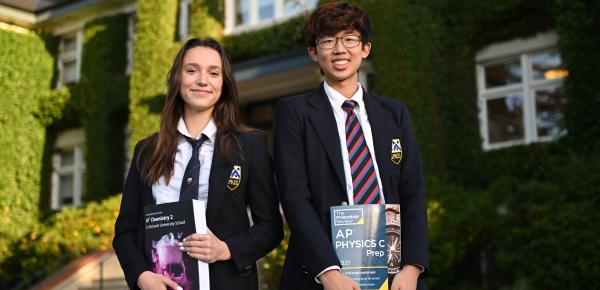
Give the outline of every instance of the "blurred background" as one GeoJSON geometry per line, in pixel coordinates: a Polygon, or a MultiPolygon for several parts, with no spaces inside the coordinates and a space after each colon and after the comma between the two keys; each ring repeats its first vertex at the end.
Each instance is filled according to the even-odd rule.
{"type": "MultiPolygon", "coordinates": [[[[403,100],[410,108],[426,171],[431,258],[428,284],[431,289],[600,289],[600,1],[586,0],[410,0],[386,1],[354,0],[372,15],[374,30],[372,54],[359,71],[361,84],[369,91],[403,100]]],[[[166,76],[176,52],[187,38],[212,36],[222,42],[234,65],[245,123],[270,133],[273,107],[280,98],[315,89],[322,80],[318,67],[307,56],[302,27],[307,16],[322,0],[1,0],[0,9],[0,289],[127,289],[111,246],[114,222],[119,208],[120,194],[135,143],[158,129],[159,116],[166,92],[166,76]]],[[[262,289],[276,289],[287,243],[285,239],[281,246],[259,262],[262,289]]]]}

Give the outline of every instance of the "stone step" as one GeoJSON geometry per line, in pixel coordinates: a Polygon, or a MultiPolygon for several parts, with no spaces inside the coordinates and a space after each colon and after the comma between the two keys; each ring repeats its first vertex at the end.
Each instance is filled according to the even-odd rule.
{"type": "Polygon", "coordinates": [[[107,278],[102,281],[102,288],[101,288],[101,284],[99,280],[95,280],[93,281],[91,286],[81,287],[80,286],[79,290],[97,290],[101,289],[103,290],[127,290],[129,289],[124,278],[107,278]]]}

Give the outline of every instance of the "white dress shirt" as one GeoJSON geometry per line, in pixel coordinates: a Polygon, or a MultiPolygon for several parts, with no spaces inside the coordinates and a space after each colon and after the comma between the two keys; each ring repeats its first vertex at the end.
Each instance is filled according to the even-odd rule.
{"type": "MultiPolygon", "coordinates": [[[[152,187],[152,192],[157,204],[159,204],[179,201],[180,190],[183,177],[188,163],[192,155],[193,151],[192,145],[182,136],[179,136],[177,146],[177,151],[175,156],[174,171],[169,183],[166,184],[164,176],[161,176],[157,182],[152,187]]],[[[199,154],[200,170],[198,199],[204,202],[206,207],[209,188],[209,179],[214,149],[215,139],[217,128],[212,118],[198,136],[191,136],[182,118],[180,118],[177,129],[182,135],[196,139],[199,139],[202,133],[209,138],[201,145],[199,154]]]]}

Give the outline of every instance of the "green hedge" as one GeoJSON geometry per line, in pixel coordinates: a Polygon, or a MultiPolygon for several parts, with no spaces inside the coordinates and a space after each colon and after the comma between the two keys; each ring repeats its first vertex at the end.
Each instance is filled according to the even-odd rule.
{"type": "Polygon", "coordinates": [[[81,78],[77,85],[76,98],[81,100],[81,121],[86,133],[86,179],[84,201],[99,200],[115,194],[122,191],[126,151],[124,146],[125,140],[125,126],[127,122],[128,110],[129,77],[125,75],[126,62],[127,19],[125,15],[119,15],[97,19],[85,25],[84,32],[84,39],[81,72],[81,78]]]}
{"type": "Polygon", "coordinates": [[[560,38],[559,45],[563,60],[568,71],[569,75],[565,82],[565,87],[569,98],[566,108],[566,126],[569,132],[568,138],[570,141],[569,145],[589,152],[593,150],[598,151],[600,142],[600,118],[596,115],[600,110],[600,92],[598,84],[598,76],[600,69],[600,56],[596,48],[600,46],[600,3],[596,1],[582,1],[555,0],[554,12],[556,16],[557,28],[560,38]]]}
{"type": "Polygon", "coordinates": [[[397,1],[393,2],[355,1],[367,8],[373,17],[375,33],[371,59],[375,69],[375,92],[403,99],[410,108],[425,164],[429,202],[432,272],[428,280],[432,289],[537,289],[561,287],[576,289],[590,288],[600,255],[591,251],[599,245],[593,238],[599,232],[584,223],[597,224],[598,215],[592,210],[598,208],[598,200],[588,198],[598,194],[597,169],[593,164],[598,157],[599,98],[597,79],[600,56],[593,48],[600,46],[598,18],[600,5],[587,1],[478,1],[440,1],[397,1]],[[520,146],[489,152],[482,152],[479,128],[475,74],[475,53],[489,44],[535,35],[555,28],[560,37],[559,48],[569,75],[565,82],[565,93],[569,100],[565,110],[565,120],[570,134],[558,142],[520,146]],[[574,253],[569,266],[567,253],[558,250],[560,244],[574,253]],[[487,260],[487,272],[482,274],[479,262],[487,260]],[[506,206],[508,215],[498,214],[498,206],[506,206]],[[557,260],[550,268],[543,266],[557,260]],[[573,152],[567,148],[584,149],[573,152]]]}
{"type": "Polygon", "coordinates": [[[7,280],[8,284],[16,285],[18,282],[39,280],[63,266],[71,260],[81,256],[94,249],[111,249],[112,238],[114,234],[114,221],[117,217],[121,198],[120,194],[99,202],[91,202],[82,208],[67,208],[53,216],[45,222],[26,229],[28,233],[10,245],[14,254],[2,264],[2,271],[11,275],[3,275],[7,280]]]}
{"type": "MultiPolygon", "coordinates": [[[[3,94],[0,98],[0,148],[0,163],[3,167],[0,171],[0,262],[12,254],[11,243],[22,236],[37,224],[39,214],[38,205],[40,197],[40,174],[45,132],[44,127],[35,116],[39,114],[39,99],[48,95],[51,83],[54,61],[42,38],[33,33],[21,33],[5,30],[0,30],[0,84],[0,90],[3,94]]],[[[0,270],[0,276],[5,277],[6,273],[0,270]]]]}
{"type": "MultiPolygon", "coordinates": [[[[600,144],[600,117],[600,93],[596,81],[600,59],[594,48],[600,46],[599,3],[581,0],[527,1],[523,0],[445,1],[354,1],[365,7],[373,17],[375,33],[371,61],[375,70],[375,92],[404,100],[410,108],[425,164],[429,200],[431,271],[428,283],[432,289],[549,289],[557,287],[579,289],[599,288],[594,275],[599,271],[598,230],[591,226],[598,223],[600,144]],[[532,36],[552,29],[560,34],[559,48],[569,74],[564,86],[568,102],[565,109],[565,123],[570,133],[558,142],[535,144],[487,152],[481,150],[475,76],[475,53],[491,43],[532,36]],[[486,260],[487,270],[483,274],[479,265],[486,260]]],[[[82,77],[79,84],[52,91],[57,39],[0,30],[0,50],[9,57],[0,59],[0,88],[6,93],[1,102],[0,126],[6,132],[0,139],[0,161],[7,166],[0,174],[0,264],[3,277],[10,265],[27,273],[39,265],[61,260],[55,257],[73,258],[92,248],[105,248],[115,218],[108,211],[97,219],[101,232],[94,232],[94,227],[68,224],[65,218],[91,211],[100,215],[101,205],[97,210],[83,209],[58,213],[45,222],[39,222],[39,204],[48,204],[49,158],[56,133],[63,129],[83,125],[88,131],[87,200],[98,200],[117,192],[122,178],[111,164],[122,164],[123,125],[128,112],[131,131],[129,155],[136,141],[157,130],[166,87],[166,74],[181,43],[175,41],[177,3],[172,1],[138,0],[133,73],[128,85],[124,71],[125,16],[119,16],[100,19],[86,25],[82,77]],[[66,241],[56,235],[71,227],[81,234],[66,241]],[[16,246],[19,254],[6,260],[10,248],[16,246]],[[29,95],[32,87],[39,94],[29,95]],[[83,247],[74,246],[83,241],[83,247]]],[[[193,0],[190,36],[219,38],[235,62],[241,61],[304,46],[302,31],[305,15],[265,29],[223,37],[223,1],[193,0]]],[[[266,257],[262,267],[267,281],[277,281],[286,243],[266,257]]]]}
{"type": "Polygon", "coordinates": [[[287,51],[294,48],[305,46],[303,31],[306,16],[302,15],[291,19],[280,24],[260,30],[247,32],[229,36],[223,39],[223,45],[233,61],[237,62],[253,58],[264,56],[275,53],[287,51]]]}
{"type": "Polygon", "coordinates": [[[160,114],[166,92],[166,77],[176,51],[179,47],[174,43],[176,27],[177,3],[172,1],[142,0],[137,2],[137,13],[135,29],[136,33],[133,66],[130,83],[129,124],[131,131],[129,153],[131,157],[136,142],[158,130],[160,114]]]}

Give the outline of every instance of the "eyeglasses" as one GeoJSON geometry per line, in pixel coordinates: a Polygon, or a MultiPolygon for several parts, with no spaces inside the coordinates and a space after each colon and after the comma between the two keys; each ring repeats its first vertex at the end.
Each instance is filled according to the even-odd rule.
{"type": "Polygon", "coordinates": [[[338,39],[341,39],[342,44],[347,48],[352,48],[358,46],[361,42],[361,40],[359,36],[353,35],[345,35],[347,36],[337,37],[325,37],[317,39],[316,42],[319,48],[324,49],[331,49],[335,47],[337,43],[338,39]]]}

